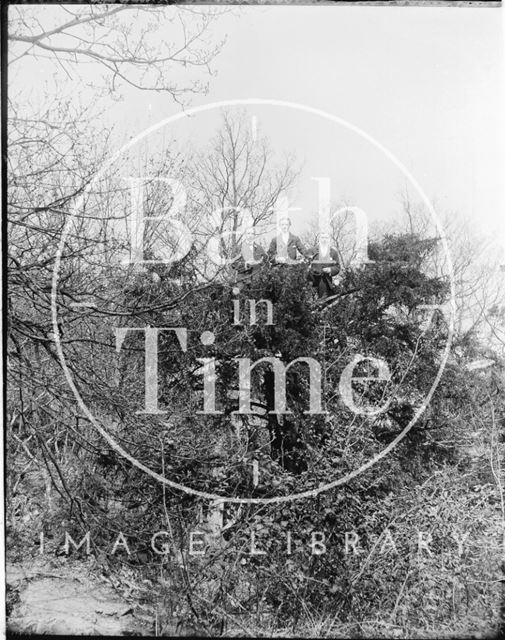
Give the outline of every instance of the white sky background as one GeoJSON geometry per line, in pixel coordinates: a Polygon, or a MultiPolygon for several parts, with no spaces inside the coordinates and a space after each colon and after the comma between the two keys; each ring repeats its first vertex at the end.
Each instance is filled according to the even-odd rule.
{"type": "MultiPolygon", "coordinates": [[[[463,8],[299,6],[254,6],[235,8],[220,19],[213,32],[216,40],[227,33],[227,41],[212,66],[217,76],[210,78],[209,94],[193,97],[192,106],[229,99],[262,98],[294,102],[326,111],[357,126],[390,150],[412,173],[440,212],[454,212],[454,216],[470,217],[477,233],[489,234],[505,247],[504,62],[501,10],[496,8],[463,8]]],[[[293,215],[294,225],[300,232],[317,207],[317,190],[310,176],[329,176],[332,181],[332,196],[362,207],[372,220],[389,219],[401,208],[398,195],[407,183],[400,171],[371,146],[343,128],[319,118],[279,108],[263,107],[248,109],[248,116],[256,115],[259,132],[271,138],[274,147],[293,151],[305,163],[293,205],[302,209],[293,215]]],[[[118,142],[181,110],[169,97],[127,88],[122,102],[105,102],[105,121],[116,123],[118,142]]],[[[165,133],[183,143],[188,139],[197,148],[212,134],[218,118],[209,113],[165,133]]],[[[48,65],[26,60],[9,81],[11,92],[28,82],[31,87],[31,101],[51,70],[48,65]]],[[[85,99],[90,89],[81,91],[80,99],[85,99]]],[[[41,12],[55,9],[41,6],[41,12]]]]}

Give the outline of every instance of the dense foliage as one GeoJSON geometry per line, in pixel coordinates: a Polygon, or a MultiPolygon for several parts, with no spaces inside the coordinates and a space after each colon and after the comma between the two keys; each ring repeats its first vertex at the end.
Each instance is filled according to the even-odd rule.
{"type": "MultiPolygon", "coordinates": [[[[303,266],[264,266],[252,276],[236,275],[220,283],[202,284],[164,267],[110,274],[102,299],[106,301],[100,322],[74,322],[66,315],[64,352],[82,398],[113,437],[133,457],[154,472],[202,493],[230,497],[273,498],[315,490],[311,497],[264,504],[220,504],[164,486],[130,464],[101,438],[83,416],[53,432],[53,424],[33,413],[9,445],[14,460],[33,436],[63,500],[38,508],[39,529],[46,531],[48,549],[58,550],[65,529],[77,540],[90,530],[93,549],[105,563],[129,565],[152,579],[161,568],[170,586],[160,586],[166,617],[191,618],[212,634],[237,625],[246,610],[255,629],[313,628],[310,633],[366,634],[371,629],[359,621],[381,617],[385,636],[404,626],[450,628],[459,617],[498,611],[498,590],[486,582],[478,587],[482,570],[498,576],[500,478],[498,428],[504,409],[500,395],[504,384],[498,373],[468,373],[451,353],[429,406],[414,420],[438,373],[448,336],[448,318],[436,311],[428,323],[420,305],[441,305],[449,295],[448,282],[423,272],[424,257],[437,246],[414,236],[386,236],[370,246],[371,263],[342,272],[334,299],[318,305],[303,266]],[[322,394],[326,415],[308,415],[310,382],[306,365],[289,368],[286,378],[287,415],[269,413],[273,408],[273,376],[269,366],[261,366],[251,375],[253,414],[238,414],[237,358],[278,357],[285,363],[310,355],[323,364],[322,394]],[[160,332],[158,340],[159,415],[144,414],[145,337],[138,331],[128,332],[118,353],[115,338],[116,327],[180,327],[188,329],[187,350],[182,349],[172,332],[160,332]],[[352,411],[338,390],[342,372],[357,354],[388,362],[390,381],[353,382],[354,399],[362,408],[386,407],[372,416],[352,411]],[[203,406],[201,358],[216,358],[215,415],[198,414],[203,406]],[[405,429],[405,437],[383,458],[361,474],[322,493],[316,490],[353,472],[380,453],[405,429]],[[248,300],[273,302],[273,324],[267,324],[267,303],[257,305],[257,324],[249,324],[248,300]],[[125,535],[130,551],[110,552],[120,532],[125,535]],[[156,546],[167,553],[155,553],[151,538],[156,531],[167,531],[156,546]],[[196,548],[206,555],[190,554],[190,532],[198,532],[196,548]],[[212,330],[215,342],[204,345],[199,336],[212,330]],[[239,302],[241,324],[234,324],[234,302],[239,302]],[[429,552],[419,543],[419,536],[429,536],[429,552]],[[493,459],[483,466],[480,456],[490,450],[493,459]],[[459,552],[457,536],[465,536],[465,551],[459,552]],[[411,607],[421,599],[423,614],[411,607]],[[257,483],[251,469],[258,463],[257,483]],[[185,605],[175,596],[185,593],[185,605]]],[[[14,497],[10,526],[11,535],[32,538],[19,523],[20,509],[33,510],[34,504],[19,505],[14,497]]],[[[20,464],[10,472],[16,486],[32,480],[20,464]]],[[[356,365],[353,376],[376,376],[362,363],[356,365]]]]}

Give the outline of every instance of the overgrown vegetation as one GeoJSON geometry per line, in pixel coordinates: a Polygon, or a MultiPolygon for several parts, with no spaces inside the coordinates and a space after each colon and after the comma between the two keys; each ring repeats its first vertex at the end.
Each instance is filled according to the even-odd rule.
{"type": "MultiPolygon", "coordinates": [[[[46,553],[61,553],[66,530],[77,541],[89,530],[92,553],[113,570],[126,565],[154,582],[161,628],[173,629],[170,616],[191,622],[203,633],[265,633],[348,636],[488,633],[499,624],[503,501],[500,464],[503,447],[503,363],[490,372],[469,372],[452,354],[429,406],[395,448],[374,466],[350,481],[311,497],[271,504],[225,505],[222,523],[216,503],[166,487],[135,468],[105,443],[87,420],[71,415],[72,403],[61,396],[42,403],[33,394],[37,389],[21,383],[10,399],[14,419],[9,430],[10,547],[13,554],[37,553],[38,531],[45,532],[46,553]],[[123,542],[111,553],[120,533],[129,546],[129,556],[123,542]],[[152,536],[164,530],[155,544],[160,554],[152,549],[152,536]],[[39,495],[43,477],[47,488],[44,498],[39,495]]],[[[111,301],[123,290],[123,306],[132,310],[130,326],[177,326],[191,328],[186,353],[170,333],[159,337],[159,404],[167,412],[159,416],[136,413],[144,407],[144,336],[131,331],[122,348],[118,374],[113,327],[116,319],[87,324],[66,322],[66,341],[79,347],[67,351],[67,363],[79,377],[79,392],[122,447],[155,472],[198,491],[230,497],[279,497],[319,488],[355,470],[385,448],[409,424],[434,381],[449,328],[442,314],[435,314],[428,326],[417,310],[421,304],[442,304],[448,293],[445,281],[423,275],[421,253],[427,246],[413,236],[388,236],[369,248],[376,262],[344,273],[333,305],[317,307],[303,267],[263,267],[254,277],[241,281],[238,295],[227,282],[202,287],[178,284],[166,276],[154,284],[149,272],[136,277],[133,289],[119,280],[110,285],[111,301]],[[233,416],[238,406],[236,357],[279,357],[286,363],[309,354],[325,362],[323,396],[328,415],[307,415],[310,382],[303,366],[290,370],[287,377],[287,416],[272,415],[272,377],[267,366],[252,376],[255,414],[233,416]],[[392,376],[388,409],[370,417],[351,412],[337,392],[342,371],[357,353],[387,360],[392,376]],[[258,325],[233,325],[233,300],[271,300],[276,321],[270,326],[258,309],[258,325]],[[216,415],[197,415],[202,409],[202,376],[195,375],[203,358],[217,358],[216,415]],[[213,329],[216,341],[208,347],[190,335],[213,329]],[[259,483],[254,487],[251,470],[255,459],[259,464],[259,483]]],[[[357,382],[359,402],[376,407],[384,399],[384,382],[361,388],[357,382]]],[[[57,362],[48,363],[30,380],[61,377],[57,362]]],[[[13,370],[21,371],[14,356],[13,370]]]]}
{"type": "MultiPolygon", "coordinates": [[[[96,182],[94,178],[108,152],[108,136],[92,127],[93,116],[59,100],[39,112],[13,98],[9,103],[9,265],[7,357],[7,548],[12,563],[56,557],[84,563],[149,610],[154,634],[338,637],[469,637],[493,635],[503,620],[503,562],[505,515],[502,468],[505,418],[503,340],[503,308],[499,300],[473,295],[487,289],[484,271],[475,279],[467,277],[471,253],[466,245],[455,257],[458,289],[456,331],[449,350],[450,314],[441,310],[450,298],[450,280],[442,275],[440,238],[434,238],[407,207],[409,227],[377,235],[368,248],[369,263],[358,265],[343,259],[333,300],[322,305],[307,278],[307,265],[263,265],[250,275],[208,259],[209,243],[224,257],[234,256],[240,244],[244,210],[260,231],[270,231],[273,206],[296,181],[297,167],[293,157],[278,165],[266,140],[254,140],[242,117],[226,114],[210,146],[197,153],[158,153],[148,160],[129,157],[96,182]],[[193,233],[192,250],[173,264],[124,265],[132,240],[122,232],[131,209],[129,185],[119,180],[132,166],[150,176],[139,200],[150,217],[170,211],[176,195],[156,178],[169,175],[187,184],[187,200],[176,215],[193,233]],[[286,365],[298,358],[312,358],[320,365],[321,378],[311,379],[307,362],[296,363],[286,373],[286,413],[276,412],[275,376],[266,362],[251,372],[251,413],[238,412],[242,391],[238,359],[275,358],[286,365]],[[145,412],[146,338],[139,328],[176,327],[186,331],[187,349],[172,331],[158,334],[158,412],[145,412]],[[67,224],[56,290],[57,336],[50,315],[56,246],[67,224]],[[55,345],[58,340],[82,403],[76,402],[55,345]],[[308,412],[319,380],[323,412],[308,412]],[[486,322],[497,341],[486,345],[481,328],[486,322]],[[422,407],[442,366],[444,371],[426,406],[422,407]],[[387,362],[387,375],[378,381],[378,361],[387,362]],[[352,372],[352,388],[341,385],[344,371],[352,372]],[[471,298],[471,326],[461,319],[471,298]],[[250,301],[257,302],[256,323],[250,323],[250,301]],[[216,369],[205,378],[201,368],[213,360],[216,369]],[[216,412],[201,414],[205,401],[212,402],[216,412]],[[84,542],[77,551],[65,536],[84,542]],[[110,435],[102,438],[90,416],[110,435]],[[268,303],[272,304],[273,322],[268,324],[268,303]],[[154,474],[179,485],[161,483],[154,474]],[[211,399],[202,393],[205,380],[211,399]]],[[[56,58],[67,37],[77,40],[62,61],[70,68],[91,55],[110,72],[101,88],[115,94],[118,80],[164,91],[177,100],[204,87],[197,79],[182,84],[171,80],[170,69],[178,65],[207,68],[221,46],[203,39],[219,11],[166,13],[181,29],[181,44],[150,49],[150,58],[127,42],[143,42],[154,31],[125,18],[131,10],[156,22],[166,8],[87,7],[46,25],[22,10],[11,15],[12,65],[42,48],[56,58]],[[111,70],[103,56],[109,45],[123,62],[111,70]],[[74,26],[83,23],[82,39],[74,36],[74,26]]],[[[143,259],[154,261],[174,250],[173,221],[146,227],[142,236],[143,259]]],[[[343,255],[344,232],[351,235],[345,220],[332,239],[343,255]]]]}

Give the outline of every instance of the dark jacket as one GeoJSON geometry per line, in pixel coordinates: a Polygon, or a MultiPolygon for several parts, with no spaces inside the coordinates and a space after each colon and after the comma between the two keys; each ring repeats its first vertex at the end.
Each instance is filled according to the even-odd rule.
{"type": "Polygon", "coordinates": [[[330,247],[329,251],[325,256],[320,256],[319,247],[315,247],[311,252],[312,258],[308,274],[308,279],[316,289],[319,299],[324,299],[334,294],[336,289],[331,278],[338,273],[340,269],[338,254],[334,248],[330,247]],[[330,273],[323,272],[323,268],[330,268],[330,273]]]}
{"type": "MultiPolygon", "coordinates": [[[[287,249],[287,255],[289,260],[299,260],[298,253],[302,256],[308,256],[309,254],[303,245],[299,237],[293,234],[289,233],[286,249],[287,249]]],[[[277,255],[282,255],[282,236],[280,235],[271,240],[268,252],[268,255],[273,262],[277,255]]]]}
{"type": "Polygon", "coordinates": [[[321,258],[319,252],[319,247],[317,246],[310,251],[311,258],[310,271],[315,275],[320,275],[323,273],[322,269],[329,267],[331,268],[330,276],[334,276],[338,274],[340,270],[339,258],[338,253],[333,247],[330,247],[329,253],[330,254],[321,258]]]}
{"type": "MultiPolygon", "coordinates": [[[[252,257],[255,262],[250,262],[246,261],[241,253],[231,264],[232,268],[236,270],[238,273],[245,274],[251,274],[258,270],[267,259],[267,255],[264,249],[259,244],[253,243],[252,257]]],[[[246,256],[248,253],[246,249],[246,256]]]]}

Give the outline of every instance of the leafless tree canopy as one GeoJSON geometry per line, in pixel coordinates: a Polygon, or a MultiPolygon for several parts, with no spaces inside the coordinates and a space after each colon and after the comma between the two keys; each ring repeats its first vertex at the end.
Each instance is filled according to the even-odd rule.
{"type": "Polygon", "coordinates": [[[9,39],[11,43],[9,60],[13,70],[27,56],[52,59],[68,75],[79,74],[84,65],[97,63],[102,67],[104,84],[112,95],[124,82],[138,89],[166,92],[176,101],[182,102],[192,93],[204,92],[207,86],[197,79],[186,85],[173,81],[174,71],[178,68],[200,67],[211,73],[211,63],[225,42],[213,42],[212,27],[223,10],[218,8],[212,10],[189,7],[172,8],[151,6],[107,5],[70,6],[53,7],[53,11],[38,12],[37,7],[12,6],[9,15],[9,39]]]}

